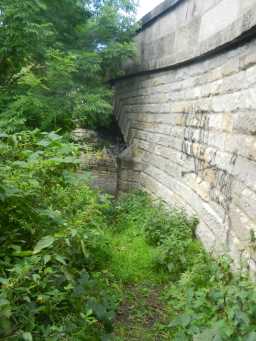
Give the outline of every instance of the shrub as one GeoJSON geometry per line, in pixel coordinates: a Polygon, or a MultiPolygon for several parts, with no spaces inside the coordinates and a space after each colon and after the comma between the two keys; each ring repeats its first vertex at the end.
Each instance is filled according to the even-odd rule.
{"type": "Polygon", "coordinates": [[[230,273],[230,261],[222,257],[216,261],[205,255],[203,257],[199,257],[196,263],[182,275],[180,280],[171,287],[167,296],[170,303],[170,316],[172,321],[169,325],[170,334],[173,340],[194,340],[198,341],[213,340],[255,340],[255,327],[256,311],[255,307],[256,299],[256,294],[255,285],[244,275],[240,273],[234,274],[230,273]]]}
{"type": "Polygon", "coordinates": [[[44,133],[35,131],[19,133],[12,135],[2,134],[0,141],[1,166],[0,171],[0,212],[1,216],[0,227],[1,236],[0,265],[0,336],[6,339],[43,340],[62,340],[68,337],[78,340],[88,340],[91,334],[94,341],[102,333],[110,331],[115,302],[105,269],[106,260],[110,258],[111,254],[108,241],[104,234],[103,229],[106,224],[104,212],[109,206],[107,198],[100,196],[88,187],[83,176],[79,176],[74,173],[78,164],[77,155],[78,149],[74,144],[66,143],[55,133],[44,133]]]}

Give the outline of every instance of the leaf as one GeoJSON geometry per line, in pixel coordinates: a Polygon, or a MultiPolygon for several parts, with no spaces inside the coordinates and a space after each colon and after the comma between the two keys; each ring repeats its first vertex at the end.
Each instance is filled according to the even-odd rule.
{"type": "Polygon", "coordinates": [[[33,252],[31,251],[15,251],[14,253],[13,251],[13,256],[20,257],[25,257],[33,255],[33,252]]]}
{"type": "Polygon", "coordinates": [[[172,272],[174,268],[173,264],[171,263],[170,262],[167,266],[169,272],[172,272]]]}
{"type": "Polygon", "coordinates": [[[64,265],[66,265],[66,262],[64,257],[59,255],[58,255],[55,257],[57,261],[64,265]]]}
{"type": "Polygon", "coordinates": [[[91,302],[90,308],[91,308],[96,316],[99,320],[106,320],[108,317],[108,313],[105,305],[99,303],[91,302]]]}
{"type": "Polygon", "coordinates": [[[251,332],[250,334],[245,337],[245,341],[255,341],[256,339],[256,332],[251,332]]]}
{"type": "Polygon", "coordinates": [[[189,315],[186,314],[182,315],[173,320],[169,325],[169,327],[175,327],[179,326],[186,327],[189,325],[192,320],[192,317],[189,315]]]}
{"type": "Polygon", "coordinates": [[[219,321],[218,321],[210,328],[205,329],[200,335],[196,335],[194,338],[194,341],[220,341],[224,340],[224,336],[228,334],[231,336],[232,334],[232,332],[230,332],[229,327],[226,323],[225,320],[221,320],[219,321]],[[226,333],[226,329],[228,332],[226,333]]]}
{"type": "Polygon", "coordinates": [[[45,11],[47,10],[47,5],[42,2],[43,1],[37,0],[35,1],[37,6],[41,9],[45,11]]]}
{"type": "Polygon", "coordinates": [[[238,313],[237,311],[235,318],[236,316],[236,321],[241,324],[241,323],[247,325],[251,324],[250,323],[250,319],[249,316],[245,313],[241,311],[239,311],[238,313]]]}
{"type": "Polygon", "coordinates": [[[37,143],[39,146],[46,147],[50,145],[50,144],[52,142],[47,139],[43,139],[37,142],[37,143]]]}
{"type": "Polygon", "coordinates": [[[180,318],[180,323],[183,327],[187,327],[190,323],[192,319],[190,315],[182,315],[180,318]]]}
{"type": "Polygon", "coordinates": [[[33,254],[37,254],[38,253],[42,251],[40,250],[42,250],[49,247],[54,243],[55,239],[54,237],[50,236],[46,236],[44,237],[40,240],[39,240],[34,249],[33,254]]]}
{"type": "Polygon", "coordinates": [[[0,297],[0,306],[2,306],[9,305],[10,302],[5,298],[4,297],[0,297]]]}
{"type": "Polygon", "coordinates": [[[9,299],[8,301],[5,297],[1,297],[0,295],[0,322],[2,317],[9,318],[11,317],[12,313],[10,304],[9,299]]]}
{"type": "Polygon", "coordinates": [[[4,285],[8,284],[9,280],[6,278],[0,277],[0,284],[4,285]]]}
{"type": "Polygon", "coordinates": [[[28,341],[33,341],[33,338],[31,333],[29,332],[24,332],[22,335],[23,340],[28,341]]]}
{"type": "Polygon", "coordinates": [[[51,256],[49,255],[45,255],[43,258],[43,260],[45,265],[51,260],[51,256]]]}

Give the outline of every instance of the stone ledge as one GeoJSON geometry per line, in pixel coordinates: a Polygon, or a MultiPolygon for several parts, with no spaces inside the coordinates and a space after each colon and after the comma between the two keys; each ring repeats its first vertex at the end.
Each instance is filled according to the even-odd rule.
{"type": "MultiPolygon", "coordinates": [[[[239,46],[251,40],[256,37],[256,0],[252,0],[250,6],[246,8],[242,8],[242,0],[235,0],[231,18],[228,17],[227,13],[218,13],[224,8],[228,8],[226,2],[230,4],[230,0],[221,0],[214,6],[201,13],[194,11],[188,19],[184,21],[185,10],[196,5],[197,1],[192,0],[177,2],[181,5],[176,10],[168,12],[161,12],[159,7],[145,16],[145,22],[152,23],[148,28],[146,23],[144,29],[138,33],[135,39],[138,47],[138,54],[137,61],[128,63],[124,68],[126,75],[112,81],[138,76],[179,68],[194,63],[200,62],[209,58],[217,54],[224,53],[228,50],[239,46]],[[171,32],[163,26],[167,23],[162,20],[159,13],[166,13],[166,17],[172,20],[176,20],[176,26],[175,30],[171,32]],[[207,24],[209,17],[219,14],[219,21],[223,17],[225,25],[220,26],[213,29],[212,25],[207,24]],[[163,36],[158,34],[163,30],[163,36]],[[168,45],[168,48],[164,48],[163,45],[168,45]],[[171,40],[167,37],[172,36],[171,40]],[[222,7],[224,3],[226,7],[222,7]]],[[[160,5],[171,6],[172,0],[160,5]]]]}
{"type": "Polygon", "coordinates": [[[144,29],[150,24],[161,16],[169,12],[170,11],[175,9],[177,5],[181,3],[181,2],[185,0],[166,0],[161,3],[158,6],[148,13],[141,18],[140,21],[142,25],[140,31],[144,29]]]}

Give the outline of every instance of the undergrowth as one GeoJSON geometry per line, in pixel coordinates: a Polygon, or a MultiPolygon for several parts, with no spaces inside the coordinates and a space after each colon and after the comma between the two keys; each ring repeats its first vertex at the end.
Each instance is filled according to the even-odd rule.
{"type": "Polygon", "coordinates": [[[206,253],[195,236],[197,220],[186,216],[182,211],[173,210],[169,213],[161,203],[153,203],[145,193],[137,192],[123,196],[115,202],[87,186],[87,175],[77,174],[78,147],[65,141],[57,133],[43,133],[36,131],[0,135],[0,215],[0,338],[4,340],[90,341],[111,340],[179,340],[184,341],[239,340],[256,341],[256,289],[244,273],[231,274],[230,261],[223,257],[215,260],[206,253]]]}
{"type": "Polygon", "coordinates": [[[1,133],[0,140],[0,213],[1,217],[0,224],[0,338],[7,340],[98,340],[100,336],[109,334],[112,330],[112,321],[116,304],[116,295],[109,283],[109,276],[104,266],[111,255],[109,244],[104,232],[107,225],[105,210],[111,205],[108,199],[89,188],[86,182],[86,177],[77,175],[76,170],[78,163],[78,148],[70,143],[65,143],[61,137],[54,133],[42,133],[36,130],[32,132],[24,132],[11,135],[1,133]]]}
{"type": "MultiPolygon", "coordinates": [[[[126,329],[118,324],[120,340],[149,340],[211,341],[239,340],[256,341],[256,289],[245,273],[232,273],[230,269],[231,261],[225,257],[214,259],[204,251],[203,247],[195,237],[195,229],[198,222],[196,218],[188,218],[183,212],[176,210],[168,213],[162,204],[154,204],[145,193],[135,193],[124,197],[115,207],[113,218],[115,234],[113,240],[126,246],[123,257],[119,255],[116,259],[115,271],[119,269],[116,275],[126,282],[135,284],[138,291],[130,305],[135,307],[133,314],[138,314],[138,310],[147,319],[146,311],[153,309],[149,300],[147,307],[139,306],[134,302],[143,296],[143,290],[148,290],[146,283],[148,279],[152,285],[148,295],[153,295],[156,290],[160,296],[159,309],[162,314],[156,316],[156,320],[150,332],[147,324],[142,318],[133,322],[138,327],[129,325],[126,329]],[[131,246],[126,240],[127,236],[132,239],[131,246]],[[140,268],[140,275],[134,278],[132,274],[136,274],[140,268]],[[141,264],[139,260],[141,254],[143,260],[141,264]],[[130,264],[133,259],[133,272],[130,264]],[[129,332],[135,327],[133,334],[129,332]],[[141,266],[144,261],[145,267],[141,266]],[[135,281],[139,278],[139,282],[135,281]]],[[[135,292],[128,286],[129,296],[135,292]]]]}

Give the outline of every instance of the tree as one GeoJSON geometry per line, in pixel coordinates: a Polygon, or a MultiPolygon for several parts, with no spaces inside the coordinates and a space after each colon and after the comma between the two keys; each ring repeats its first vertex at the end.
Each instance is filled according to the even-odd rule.
{"type": "Polygon", "coordinates": [[[45,130],[58,129],[67,130],[72,128],[75,124],[92,127],[99,125],[105,125],[109,122],[111,115],[111,90],[107,83],[108,78],[121,73],[121,65],[126,58],[133,56],[134,50],[131,38],[136,28],[134,24],[135,18],[136,0],[131,0],[0,0],[0,112],[1,116],[0,128],[10,131],[20,129],[38,127],[45,130]]]}

